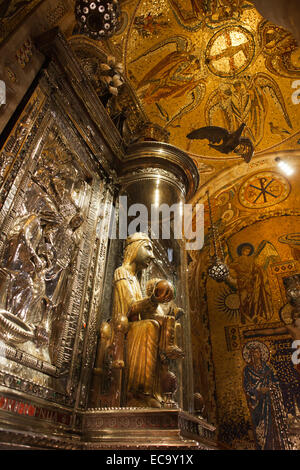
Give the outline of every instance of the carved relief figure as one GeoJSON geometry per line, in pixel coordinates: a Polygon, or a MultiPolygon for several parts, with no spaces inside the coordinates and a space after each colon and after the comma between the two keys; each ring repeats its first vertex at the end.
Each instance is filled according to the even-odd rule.
{"type": "Polygon", "coordinates": [[[269,356],[268,348],[262,343],[258,341],[253,341],[244,345],[243,354],[244,359],[247,364],[244,369],[243,376],[243,384],[252,420],[256,446],[258,450],[285,450],[289,449],[289,445],[286,433],[286,421],[287,417],[283,407],[283,401],[279,382],[273,371],[267,363],[269,356]]]}
{"type": "Polygon", "coordinates": [[[51,296],[53,304],[56,305],[60,296],[61,292],[65,286],[66,280],[64,275],[67,269],[75,258],[77,253],[75,249],[78,245],[79,242],[76,231],[82,224],[84,220],[80,214],[77,214],[70,220],[69,225],[61,224],[56,226],[54,225],[49,225],[45,227],[44,234],[45,239],[53,249],[54,253],[51,269],[48,270],[46,274],[46,280],[50,282],[47,285],[47,292],[51,296]]]}
{"type": "Polygon", "coordinates": [[[255,254],[253,245],[249,243],[244,243],[238,246],[237,250],[238,258],[229,264],[231,280],[237,288],[240,298],[240,313],[242,323],[249,322],[255,323],[268,320],[273,316],[273,309],[271,301],[271,296],[270,289],[265,270],[270,260],[273,256],[278,256],[277,252],[266,242],[261,242],[255,254]]]}
{"type": "Polygon", "coordinates": [[[75,182],[79,175],[72,164],[70,159],[68,158],[63,162],[59,162],[60,159],[56,149],[51,149],[51,147],[44,151],[42,158],[39,163],[39,167],[35,173],[33,179],[41,189],[50,199],[55,208],[55,212],[60,214],[65,218],[76,214],[77,209],[71,195],[75,182]]]}
{"type": "Polygon", "coordinates": [[[45,274],[46,288],[47,295],[51,300],[52,309],[51,312],[51,331],[50,356],[54,363],[60,348],[56,347],[60,345],[62,332],[65,319],[63,299],[64,299],[68,290],[68,283],[74,271],[74,264],[77,258],[80,239],[78,231],[85,219],[79,213],[72,217],[68,224],[64,223],[53,225],[50,224],[45,227],[44,235],[46,243],[51,246],[54,254],[51,265],[45,274]]]}

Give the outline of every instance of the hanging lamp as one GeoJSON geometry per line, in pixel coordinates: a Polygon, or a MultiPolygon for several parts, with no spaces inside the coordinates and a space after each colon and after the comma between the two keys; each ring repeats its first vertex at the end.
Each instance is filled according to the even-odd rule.
{"type": "Polygon", "coordinates": [[[213,279],[218,282],[222,282],[226,280],[229,275],[229,270],[224,260],[224,254],[221,243],[217,227],[213,223],[211,206],[209,194],[209,191],[206,192],[207,195],[209,211],[211,236],[213,243],[214,252],[211,258],[211,263],[208,269],[208,275],[213,279]]]}

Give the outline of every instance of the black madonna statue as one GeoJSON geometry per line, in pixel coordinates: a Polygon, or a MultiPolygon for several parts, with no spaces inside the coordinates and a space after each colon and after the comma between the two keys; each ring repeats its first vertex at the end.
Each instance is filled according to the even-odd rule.
{"type": "MultiPolygon", "coordinates": [[[[143,233],[135,233],[127,238],[122,265],[114,273],[114,291],[112,320],[101,325],[101,341],[96,362],[95,374],[101,375],[107,391],[107,375],[111,377],[112,387],[119,396],[122,388],[126,406],[161,408],[166,402],[166,395],[171,394],[176,390],[176,378],[168,369],[168,362],[183,357],[183,352],[176,343],[176,328],[179,318],[183,313],[182,309],[172,306],[166,315],[159,305],[170,303],[174,297],[174,288],[168,280],[154,279],[147,283],[147,296],[143,296],[138,276],[142,270],[146,269],[154,258],[152,243],[147,235],[143,233]],[[117,380],[113,370],[124,369],[122,376],[122,382],[117,380]]],[[[100,384],[100,395],[105,391],[100,384]]],[[[98,394],[94,386],[94,393],[98,394]]]]}

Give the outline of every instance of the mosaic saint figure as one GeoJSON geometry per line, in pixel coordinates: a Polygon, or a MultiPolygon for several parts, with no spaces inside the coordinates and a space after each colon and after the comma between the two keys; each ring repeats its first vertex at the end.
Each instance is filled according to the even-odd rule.
{"type": "Polygon", "coordinates": [[[262,343],[258,341],[252,341],[245,345],[243,351],[243,357],[247,364],[244,369],[243,376],[243,384],[251,416],[257,450],[289,450],[289,445],[286,432],[286,421],[287,417],[284,410],[282,396],[279,382],[273,371],[267,363],[269,356],[269,352],[266,346],[262,343]]]}

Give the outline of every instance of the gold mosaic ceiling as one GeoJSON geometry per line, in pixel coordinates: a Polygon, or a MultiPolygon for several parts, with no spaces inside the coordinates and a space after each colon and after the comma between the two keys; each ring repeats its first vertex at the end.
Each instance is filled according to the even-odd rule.
{"type": "MultiPolygon", "coordinates": [[[[209,125],[224,127],[232,132],[244,121],[246,125],[243,135],[251,139],[255,146],[255,154],[260,155],[273,150],[300,149],[300,106],[296,92],[300,89],[300,49],[291,35],[283,29],[270,23],[260,16],[250,1],[242,0],[120,0],[122,12],[122,24],[120,30],[111,40],[116,53],[122,58],[126,75],[136,92],[149,119],[163,127],[170,133],[170,142],[189,153],[198,164],[208,158],[213,165],[228,165],[242,160],[235,153],[225,155],[209,147],[207,140],[190,140],[185,136],[195,129],[209,125]]],[[[40,0],[8,1],[0,0],[2,40],[34,7],[44,2],[40,0]]],[[[75,33],[74,0],[56,0],[48,13],[69,11],[57,24],[68,37],[75,33]]],[[[96,47],[107,46],[100,41],[95,41],[96,47]]]]}
{"type": "Polygon", "coordinates": [[[263,19],[252,5],[244,0],[130,0],[121,2],[123,22],[120,32],[111,39],[123,59],[126,74],[137,93],[150,120],[169,130],[171,143],[190,153],[196,160],[202,156],[220,159],[240,159],[235,154],[225,155],[209,147],[207,140],[190,140],[185,137],[192,130],[209,125],[219,126],[235,131],[243,121],[247,124],[243,135],[251,139],[255,145],[255,154],[278,149],[300,149],[300,105],[294,104],[292,98],[296,81],[300,79],[300,50],[292,36],[287,32],[263,19]]]}

